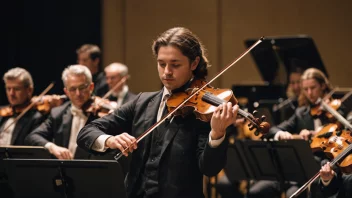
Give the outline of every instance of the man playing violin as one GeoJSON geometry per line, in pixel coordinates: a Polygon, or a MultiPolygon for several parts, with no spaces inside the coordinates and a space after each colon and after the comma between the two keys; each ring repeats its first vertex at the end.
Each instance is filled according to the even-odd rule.
{"type": "Polygon", "coordinates": [[[35,109],[31,109],[24,114],[20,119],[16,121],[16,117],[20,114],[22,110],[26,108],[31,102],[34,86],[32,78],[29,72],[22,68],[18,67],[11,69],[4,74],[3,79],[5,83],[6,94],[9,102],[9,106],[3,107],[0,109],[1,113],[0,120],[0,146],[13,145],[24,145],[24,140],[26,136],[42,122],[44,118],[42,114],[35,109]]]}
{"type": "Polygon", "coordinates": [[[72,65],[65,69],[62,74],[62,78],[64,85],[64,92],[70,100],[58,107],[52,109],[48,118],[25,139],[26,143],[36,146],[43,146],[48,149],[49,152],[59,159],[88,158],[89,154],[78,148],[76,142],[77,135],[79,131],[85,124],[88,118],[88,117],[82,109],[85,105],[91,102],[91,96],[94,88],[94,84],[92,81],[92,76],[89,70],[86,66],[78,65],[72,65]]]}
{"type": "Polygon", "coordinates": [[[229,103],[225,103],[217,107],[209,124],[196,119],[193,113],[184,116],[177,116],[162,123],[150,134],[136,143],[136,138],[167,114],[165,104],[169,95],[187,89],[192,79],[206,78],[208,62],[204,54],[204,49],[198,38],[187,29],[180,27],[167,30],[155,40],[152,48],[157,60],[157,67],[160,79],[164,86],[160,91],[140,93],[135,99],[123,105],[112,113],[102,118],[93,121],[87,125],[80,131],[77,141],[79,146],[91,152],[104,152],[108,149],[118,149],[126,156],[133,151],[130,171],[125,181],[127,192],[129,198],[164,197],[187,197],[191,198],[204,197],[202,190],[202,182],[203,174],[210,176],[216,175],[225,165],[227,147],[226,128],[235,121],[238,109],[237,105],[233,106],[229,103]]]}
{"type": "Polygon", "coordinates": [[[105,67],[104,72],[105,70],[106,81],[108,85],[110,90],[114,89],[111,94],[108,98],[109,100],[118,102],[117,103],[117,107],[119,107],[130,100],[135,99],[136,95],[129,91],[129,89],[125,79],[122,78],[127,78],[128,74],[128,70],[127,66],[121,63],[115,62],[105,67]],[[125,82],[120,82],[123,81],[125,82]]]}

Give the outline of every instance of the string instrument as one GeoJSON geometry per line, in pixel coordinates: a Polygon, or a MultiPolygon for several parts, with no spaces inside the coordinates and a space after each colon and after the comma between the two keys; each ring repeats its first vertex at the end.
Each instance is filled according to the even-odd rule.
{"type": "MultiPolygon", "coordinates": [[[[8,107],[10,106],[3,108],[5,109],[1,111],[5,116],[6,112],[8,116],[12,114],[13,115],[16,113],[20,113],[7,127],[2,130],[5,131],[11,126],[15,123],[21,118],[25,115],[25,113],[35,107],[44,107],[42,106],[37,106],[37,104],[46,104],[41,102],[40,102],[43,98],[43,97],[54,85],[54,83],[50,83],[46,89],[37,97],[32,100],[31,101],[28,105],[22,105],[17,108],[15,107],[16,108],[8,107]],[[9,109],[11,108],[12,110],[9,109]]],[[[44,109],[46,108],[42,108],[44,109]]]]}
{"type": "MultiPolygon", "coordinates": [[[[192,93],[205,85],[207,86],[200,90],[183,105],[183,107],[174,112],[174,116],[180,115],[184,117],[192,112],[196,115],[196,118],[202,120],[200,121],[208,122],[211,120],[213,112],[215,111],[216,107],[226,102],[230,102],[234,105],[237,104],[237,100],[233,94],[232,90],[226,89],[215,89],[208,84],[205,80],[200,79],[192,80],[190,87],[184,92],[178,92],[171,95],[166,104],[169,111],[172,111],[192,93]]],[[[263,122],[265,119],[265,115],[260,118],[256,118],[251,114],[239,108],[238,114],[242,116],[250,122],[249,130],[257,129],[255,133],[259,136],[259,132],[267,133],[270,126],[267,122],[263,122]]]]}
{"type": "Polygon", "coordinates": [[[108,100],[97,96],[94,96],[90,98],[82,107],[83,112],[84,112],[89,115],[91,114],[95,115],[99,117],[102,117],[108,114],[114,110],[117,109],[117,102],[108,100]]]}
{"type": "MultiPolygon", "coordinates": [[[[342,172],[347,174],[352,173],[352,153],[351,155],[352,147],[352,138],[351,133],[352,129],[352,125],[331,106],[327,103],[321,100],[321,105],[323,109],[329,112],[333,117],[337,119],[338,123],[326,125],[321,131],[317,133],[313,139],[311,144],[311,148],[316,151],[321,149],[329,158],[333,159],[330,163],[331,168],[335,164],[339,166],[342,172]],[[348,130],[341,130],[343,124],[348,130]]],[[[296,197],[300,194],[314,181],[320,176],[320,172],[318,172],[291,196],[290,198],[296,197]]]]}
{"type": "MultiPolygon", "coordinates": [[[[237,58],[229,65],[221,70],[217,75],[207,82],[203,81],[199,81],[195,80],[193,86],[184,93],[179,96],[183,96],[177,100],[179,103],[170,104],[169,99],[167,102],[171,111],[139,136],[136,139],[136,144],[152,132],[161,124],[167,119],[171,118],[175,114],[181,115],[180,113],[184,112],[189,113],[190,109],[194,109],[196,114],[197,118],[205,121],[209,121],[212,115],[211,110],[215,110],[215,107],[210,107],[212,106],[222,104],[223,100],[238,102],[233,96],[232,91],[220,91],[216,89],[212,89],[212,91],[210,91],[209,85],[247,54],[255,47],[265,39],[263,37],[256,42],[237,58]],[[192,108],[191,105],[192,102],[196,102],[192,108]],[[185,104],[187,108],[183,108],[185,104]],[[210,105],[206,105],[207,102],[210,105]]],[[[263,133],[267,133],[269,128],[270,127],[268,123],[260,123],[261,120],[254,118],[255,121],[252,126],[254,130],[255,126],[259,129],[254,133],[259,134],[259,131],[263,133]]],[[[114,157],[116,161],[122,157],[122,153],[128,151],[133,143],[115,156],[114,157]]],[[[249,116],[246,112],[242,111],[241,112],[242,115],[249,116]]]]}
{"type": "MultiPolygon", "coordinates": [[[[311,108],[310,113],[313,117],[316,116],[322,116],[322,115],[326,116],[329,120],[333,122],[335,117],[330,112],[323,109],[322,105],[319,104],[324,101],[320,99],[319,99],[317,104],[312,107],[311,108]]],[[[336,111],[340,107],[342,103],[341,100],[337,99],[334,99],[328,102],[329,103],[324,102],[325,104],[329,106],[334,110],[336,111]]]]}
{"type": "Polygon", "coordinates": [[[110,113],[118,108],[118,105],[116,101],[111,101],[107,99],[114,91],[120,89],[124,84],[130,76],[126,75],[111,89],[102,97],[96,96],[91,97],[91,99],[83,105],[82,110],[87,114],[91,114],[95,115],[99,117],[102,117],[110,113]]]}

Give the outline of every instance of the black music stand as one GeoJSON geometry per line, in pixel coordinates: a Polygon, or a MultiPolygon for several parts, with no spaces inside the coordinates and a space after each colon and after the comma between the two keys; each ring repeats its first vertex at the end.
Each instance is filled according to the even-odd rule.
{"type": "Polygon", "coordinates": [[[0,149],[0,159],[11,158],[31,159],[49,159],[51,158],[50,154],[44,147],[36,146],[1,146],[0,149]]]}
{"type": "Polygon", "coordinates": [[[246,140],[242,141],[238,140],[228,149],[228,161],[225,170],[230,181],[246,179],[244,180],[269,180],[278,181],[280,184],[280,192],[284,191],[283,187],[285,182],[289,182],[294,181],[298,183],[303,183],[307,181],[320,170],[320,165],[315,159],[307,141],[301,140],[275,141],[266,142],[264,141],[252,141],[246,140]]]}
{"type": "Polygon", "coordinates": [[[124,177],[120,166],[116,161],[110,160],[105,161],[81,160],[58,160],[54,159],[46,160],[16,159],[4,159],[7,173],[9,177],[9,183],[14,191],[14,197],[19,197],[23,198],[30,197],[68,198],[94,198],[99,197],[110,198],[125,198],[126,196],[124,184],[124,177]]]}
{"type": "Polygon", "coordinates": [[[2,192],[2,195],[8,195],[8,197],[11,197],[12,191],[8,184],[8,175],[6,174],[3,159],[12,158],[33,159],[49,159],[51,158],[50,154],[44,147],[34,146],[4,146],[0,147],[0,192],[2,192]]]}

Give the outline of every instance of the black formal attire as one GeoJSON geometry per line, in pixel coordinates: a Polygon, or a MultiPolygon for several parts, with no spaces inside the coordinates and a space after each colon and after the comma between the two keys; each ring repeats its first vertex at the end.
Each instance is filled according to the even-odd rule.
{"type": "MultiPolygon", "coordinates": [[[[47,143],[52,142],[57,145],[63,147],[68,148],[70,139],[71,131],[73,116],[71,110],[71,102],[69,101],[58,107],[52,109],[49,116],[40,126],[35,129],[29,134],[25,140],[26,144],[37,146],[45,146],[47,143]]],[[[91,155],[78,147],[77,147],[74,158],[77,159],[88,159],[91,155]]]]}
{"type": "Polygon", "coordinates": [[[97,96],[103,97],[109,90],[109,88],[106,82],[105,72],[98,72],[92,75],[92,79],[94,84],[94,89],[93,94],[97,96]]]}
{"type": "MultiPolygon", "coordinates": [[[[138,149],[133,152],[130,170],[125,180],[126,191],[129,198],[142,197],[163,197],[174,198],[178,197],[191,198],[200,198],[204,197],[202,190],[202,182],[203,174],[210,176],[215,175],[225,166],[228,141],[225,139],[218,147],[214,148],[209,145],[209,140],[210,124],[196,119],[192,113],[184,118],[181,116],[176,117],[170,122],[165,122],[138,143],[138,149]]],[[[92,147],[98,137],[105,134],[116,135],[126,132],[135,137],[139,136],[156,122],[157,114],[161,100],[163,91],[155,92],[141,93],[133,100],[122,106],[113,113],[99,119],[93,121],[81,130],[78,137],[77,142],[80,147],[93,152],[92,147]]]]}
{"type": "MultiPolygon", "coordinates": [[[[34,109],[31,109],[23,115],[23,117],[19,119],[15,125],[14,129],[12,133],[11,141],[10,145],[26,145],[24,141],[26,137],[30,132],[36,128],[44,121],[45,117],[45,116],[41,114],[41,113],[34,109]]],[[[0,133],[2,133],[4,128],[4,125],[6,122],[10,117],[1,117],[0,115],[0,133]]],[[[17,114],[13,116],[14,118],[18,116],[18,114],[17,114]]]]}

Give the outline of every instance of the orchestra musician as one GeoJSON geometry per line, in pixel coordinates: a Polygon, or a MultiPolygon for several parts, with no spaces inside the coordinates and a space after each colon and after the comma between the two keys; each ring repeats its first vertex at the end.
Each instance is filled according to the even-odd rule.
{"type": "Polygon", "coordinates": [[[208,61],[204,54],[205,50],[197,37],[188,29],[181,27],[177,27],[168,30],[160,35],[154,42],[152,48],[157,61],[157,68],[160,79],[164,86],[160,91],[140,93],[135,99],[127,103],[109,115],[93,121],[87,125],[80,131],[77,141],[79,146],[91,152],[104,152],[108,149],[119,149],[126,157],[129,153],[123,149],[128,148],[129,152],[133,151],[130,171],[125,181],[128,198],[150,198],[165,197],[174,198],[178,197],[191,198],[203,197],[202,181],[203,175],[212,176],[216,175],[225,165],[228,141],[226,137],[226,128],[235,121],[239,106],[225,103],[216,108],[209,123],[198,120],[193,113],[184,116],[177,116],[160,124],[154,131],[139,142],[135,142],[137,137],[154,124],[166,113],[165,103],[170,95],[187,89],[194,79],[204,79],[207,75],[208,61]]]}
{"type": "Polygon", "coordinates": [[[3,79],[5,84],[6,94],[9,104],[9,105],[0,108],[1,113],[0,118],[0,146],[13,145],[24,145],[24,138],[44,120],[44,116],[36,109],[31,109],[26,112],[20,119],[16,121],[16,117],[20,114],[22,110],[26,108],[31,102],[34,86],[32,78],[30,73],[24,69],[19,67],[17,67],[9,70],[4,74],[3,79]]]}
{"type": "Polygon", "coordinates": [[[90,156],[88,153],[77,147],[76,141],[79,130],[83,127],[88,119],[88,115],[84,112],[83,107],[87,104],[91,102],[92,93],[94,88],[94,84],[92,81],[92,76],[88,68],[82,65],[72,65],[65,69],[62,74],[62,78],[64,85],[64,91],[69,100],[60,106],[52,109],[48,118],[38,127],[31,132],[25,140],[27,144],[35,146],[43,146],[48,149],[48,151],[58,159],[71,159],[75,158],[82,159],[86,159],[90,156]]]}
{"type": "Polygon", "coordinates": [[[77,58],[77,63],[84,66],[88,67],[92,75],[92,81],[94,84],[94,89],[93,94],[101,97],[108,92],[109,88],[106,82],[105,73],[101,70],[100,66],[101,58],[101,52],[100,48],[96,45],[90,44],[85,44],[76,50],[77,58]]]}
{"type": "MultiPolygon", "coordinates": [[[[298,134],[303,139],[307,140],[318,132],[324,124],[328,124],[330,121],[324,115],[316,116],[311,114],[311,110],[325,95],[331,91],[331,85],[324,73],[315,68],[309,68],[301,75],[301,92],[298,99],[299,107],[296,109],[294,114],[289,119],[270,129],[267,138],[272,138],[275,140],[285,140],[294,138],[293,134],[298,134]]],[[[336,193],[333,187],[327,189],[327,187],[331,180],[324,180],[331,177],[327,176],[315,183],[312,184],[310,192],[312,197],[327,197],[336,193]]],[[[261,193],[274,193],[275,189],[273,183],[266,181],[267,192],[263,191],[257,186],[253,186],[250,192],[254,197],[260,197],[261,193]],[[271,185],[271,188],[267,187],[271,185]]],[[[298,189],[299,185],[291,185],[286,194],[288,197],[298,189]]],[[[318,161],[321,161],[326,157],[320,153],[314,153],[318,161]]],[[[322,169],[324,177],[330,170],[326,170],[326,166],[323,165],[322,169]]],[[[343,106],[339,111],[344,115],[343,106]]],[[[302,193],[300,196],[304,196],[302,193]]]]}
{"type": "Polygon", "coordinates": [[[106,81],[108,85],[110,90],[114,89],[112,93],[108,98],[109,100],[118,102],[117,103],[117,108],[129,101],[134,99],[136,96],[135,94],[129,91],[129,88],[127,84],[127,80],[122,83],[122,84],[115,88],[116,85],[125,77],[127,77],[128,73],[128,67],[122,63],[114,62],[107,66],[104,69],[106,77],[106,81]]]}

